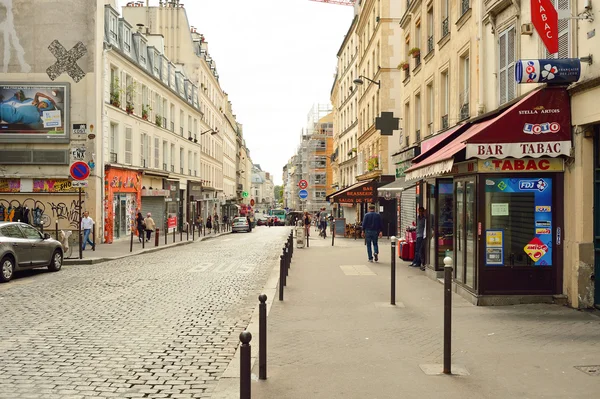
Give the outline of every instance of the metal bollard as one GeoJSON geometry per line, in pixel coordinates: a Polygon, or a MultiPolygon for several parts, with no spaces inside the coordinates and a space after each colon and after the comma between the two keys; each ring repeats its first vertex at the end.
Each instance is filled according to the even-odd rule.
{"type": "Polygon", "coordinates": [[[92,251],[95,252],[96,244],[96,224],[94,223],[92,227],[92,239],[93,243],[92,247],[92,251]]]}
{"type": "Polygon", "coordinates": [[[284,259],[285,265],[284,269],[285,277],[289,276],[288,275],[289,263],[289,258],[288,243],[286,242],[283,249],[284,259]]]}
{"type": "Polygon", "coordinates": [[[307,231],[307,238],[306,236],[307,244],[307,248],[309,248],[309,236],[308,232],[310,231],[310,226],[309,229],[307,231]]]}
{"type": "Polygon", "coordinates": [[[444,337],[443,374],[451,374],[451,326],[452,318],[451,314],[452,310],[452,293],[451,286],[452,280],[453,260],[449,257],[444,258],[444,337]]]}
{"type": "Polygon", "coordinates": [[[250,343],[252,336],[250,332],[244,331],[240,334],[239,338],[241,342],[240,353],[240,399],[251,399],[251,347],[250,343]]]}
{"type": "Polygon", "coordinates": [[[157,227],[155,230],[155,246],[156,248],[159,244],[159,230],[157,227]]]}
{"type": "Polygon", "coordinates": [[[258,298],[260,303],[259,306],[259,379],[263,380],[267,380],[267,309],[266,304],[267,296],[264,294],[260,294],[258,298]]]}
{"type": "Polygon", "coordinates": [[[203,229],[203,236],[206,236],[206,227],[203,223],[203,227],[202,225],[203,229]]]}
{"type": "Polygon", "coordinates": [[[180,243],[183,239],[183,229],[184,228],[180,229],[180,243]]]}
{"type": "Polygon", "coordinates": [[[332,231],[332,246],[334,246],[335,234],[335,225],[332,231]]]}
{"type": "Polygon", "coordinates": [[[58,220],[56,220],[55,223],[55,230],[56,240],[60,240],[59,234],[58,231],[58,220]]]}
{"type": "Polygon", "coordinates": [[[145,231],[141,233],[138,230],[138,234],[140,234],[139,238],[141,239],[142,244],[142,248],[145,249],[145,234],[144,236],[145,231]]]}
{"type": "Polygon", "coordinates": [[[280,270],[279,289],[279,301],[283,301],[284,299],[284,264],[283,255],[280,255],[280,270]]]}
{"type": "Polygon", "coordinates": [[[133,250],[133,237],[134,233],[132,229],[130,235],[130,254],[133,250]]]}
{"type": "Polygon", "coordinates": [[[176,227],[174,227],[173,230],[173,243],[175,243],[176,239],[176,227]]]}
{"type": "Polygon", "coordinates": [[[164,242],[165,240],[165,245],[167,245],[168,231],[167,225],[166,222],[163,226],[164,235],[165,239],[164,242]]]}
{"type": "Polygon", "coordinates": [[[186,241],[189,241],[189,232],[190,228],[189,223],[186,223],[186,241]]]}
{"type": "Polygon", "coordinates": [[[196,240],[195,239],[195,235],[196,225],[195,222],[192,226],[192,241],[196,240]]]}
{"type": "Polygon", "coordinates": [[[391,301],[391,305],[395,305],[396,280],[396,243],[397,241],[395,236],[392,236],[391,239],[391,301]]]}

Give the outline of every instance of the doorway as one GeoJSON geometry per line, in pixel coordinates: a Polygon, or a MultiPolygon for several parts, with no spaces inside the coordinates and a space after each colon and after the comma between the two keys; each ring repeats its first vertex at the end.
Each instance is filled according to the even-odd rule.
{"type": "Polygon", "coordinates": [[[594,274],[595,278],[594,285],[595,283],[594,292],[595,292],[594,299],[594,304],[596,308],[600,309],[600,136],[600,129],[597,125],[595,128],[594,143],[594,260],[594,274]]]}
{"type": "Polygon", "coordinates": [[[477,289],[477,259],[476,226],[476,178],[473,176],[454,180],[455,199],[455,233],[454,248],[455,280],[473,290],[477,289]]]}

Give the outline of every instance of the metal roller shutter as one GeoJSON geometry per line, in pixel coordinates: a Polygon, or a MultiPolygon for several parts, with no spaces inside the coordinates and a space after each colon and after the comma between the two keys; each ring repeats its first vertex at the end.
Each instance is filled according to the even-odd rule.
{"type": "Polygon", "coordinates": [[[416,221],[416,188],[412,187],[402,192],[401,203],[401,223],[400,230],[403,234],[408,226],[412,226],[412,223],[416,221]]]}
{"type": "Polygon", "coordinates": [[[163,229],[163,224],[165,221],[165,202],[163,197],[142,197],[142,214],[145,218],[148,212],[150,212],[158,228],[161,230],[163,229]]]}

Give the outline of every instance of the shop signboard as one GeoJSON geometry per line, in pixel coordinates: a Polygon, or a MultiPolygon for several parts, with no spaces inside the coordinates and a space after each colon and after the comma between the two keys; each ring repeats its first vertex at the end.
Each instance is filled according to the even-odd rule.
{"type": "Polygon", "coordinates": [[[2,178],[4,179],[0,179],[0,193],[11,193],[20,192],[21,188],[21,183],[20,179],[6,179],[2,178]]]}
{"type": "Polygon", "coordinates": [[[540,59],[520,60],[516,63],[515,70],[515,79],[518,84],[538,83],[557,84],[567,84],[576,82],[580,79],[581,71],[581,61],[575,57],[570,59],[540,59]]]}
{"type": "Polygon", "coordinates": [[[172,216],[167,218],[167,224],[168,232],[173,232],[177,225],[177,218],[176,216],[172,216]]]}
{"type": "Polygon", "coordinates": [[[562,158],[524,158],[522,159],[494,159],[478,160],[478,170],[483,173],[494,173],[517,172],[525,173],[536,172],[560,172],[564,171],[564,162],[562,158]]]}
{"type": "Polygon", "coordinates": [[[493,266],[504,265],[504,244],[503,240],[504,236],[504,230],[486,230],[486,265],[493,266]]]}
{"type": "Polygon", "coordinates": [[[0,142],[27,143],[43,142],[66,143],[70,141],[69,128],[69,105],[70,87],[68,83],[14,83],[0,83],[0,142]]]}
{"type": "Polygon", "coordinates": [[[554,6],[552,0],[530,0],[531,14],[531,20],[543,43],[550,54],[554,54],[558,52],[559,46],[558,13],[554,6]]]}

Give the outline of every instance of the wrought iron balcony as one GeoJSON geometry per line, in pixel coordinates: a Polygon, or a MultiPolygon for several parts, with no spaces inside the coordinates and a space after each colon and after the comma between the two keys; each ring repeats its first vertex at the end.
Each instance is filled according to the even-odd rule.
{"type": "Polygon", "coordinates": [[[460,106],[460,120],[464,120],[469,118],[470,116],[469,103],[467,102],[460,106]]]}
{"type": "Polygon", "coordinates": [[[442,37],[444,37],[448,35],[449,33],[449,20],[447,16],[442,22],[442,37]]]}
{"type": "Polygon", "coordinates": [[[446,129],[450,126],[449,125],[448,115],[446,114],[447,115],[443,115],[441,119],[442,127],[442,129],[446,129]]]}
{"type": "Polygon", "coordinates": [[[168,167],[167,163],[163,163],[163,169],[164,171],[168,171],[168,167]]]}
{"type": "Polygon", "coordinates": [[[414,57],[415,62],[415,66],[414,66],[413,70],[419,67],[421,63],[421,58],[420,54],[414,57]]]}
{"type": "Polygon", "coordinates": [[[420,142],[421,140],[421,132],[419,128],[417,131],[416,129],[416,142],[420,142]]]}
{"type": "Polygon", "coordinates": [[[470,0],[462,0],[461,3],[461,15],[464,15],[470,8],[470,0]]]}
{"type": "Polygon", "coordinates": [[[433,35],[432,35],[428,37],[427,44],[428,53],[432,52],[434,49],[434,39],[433,35]]]}
{"type": "Polygon", "coordinates": [[[174,134],[175,126],[174,122],[171,122],[170,125],[170,129],[174,134]]]}

